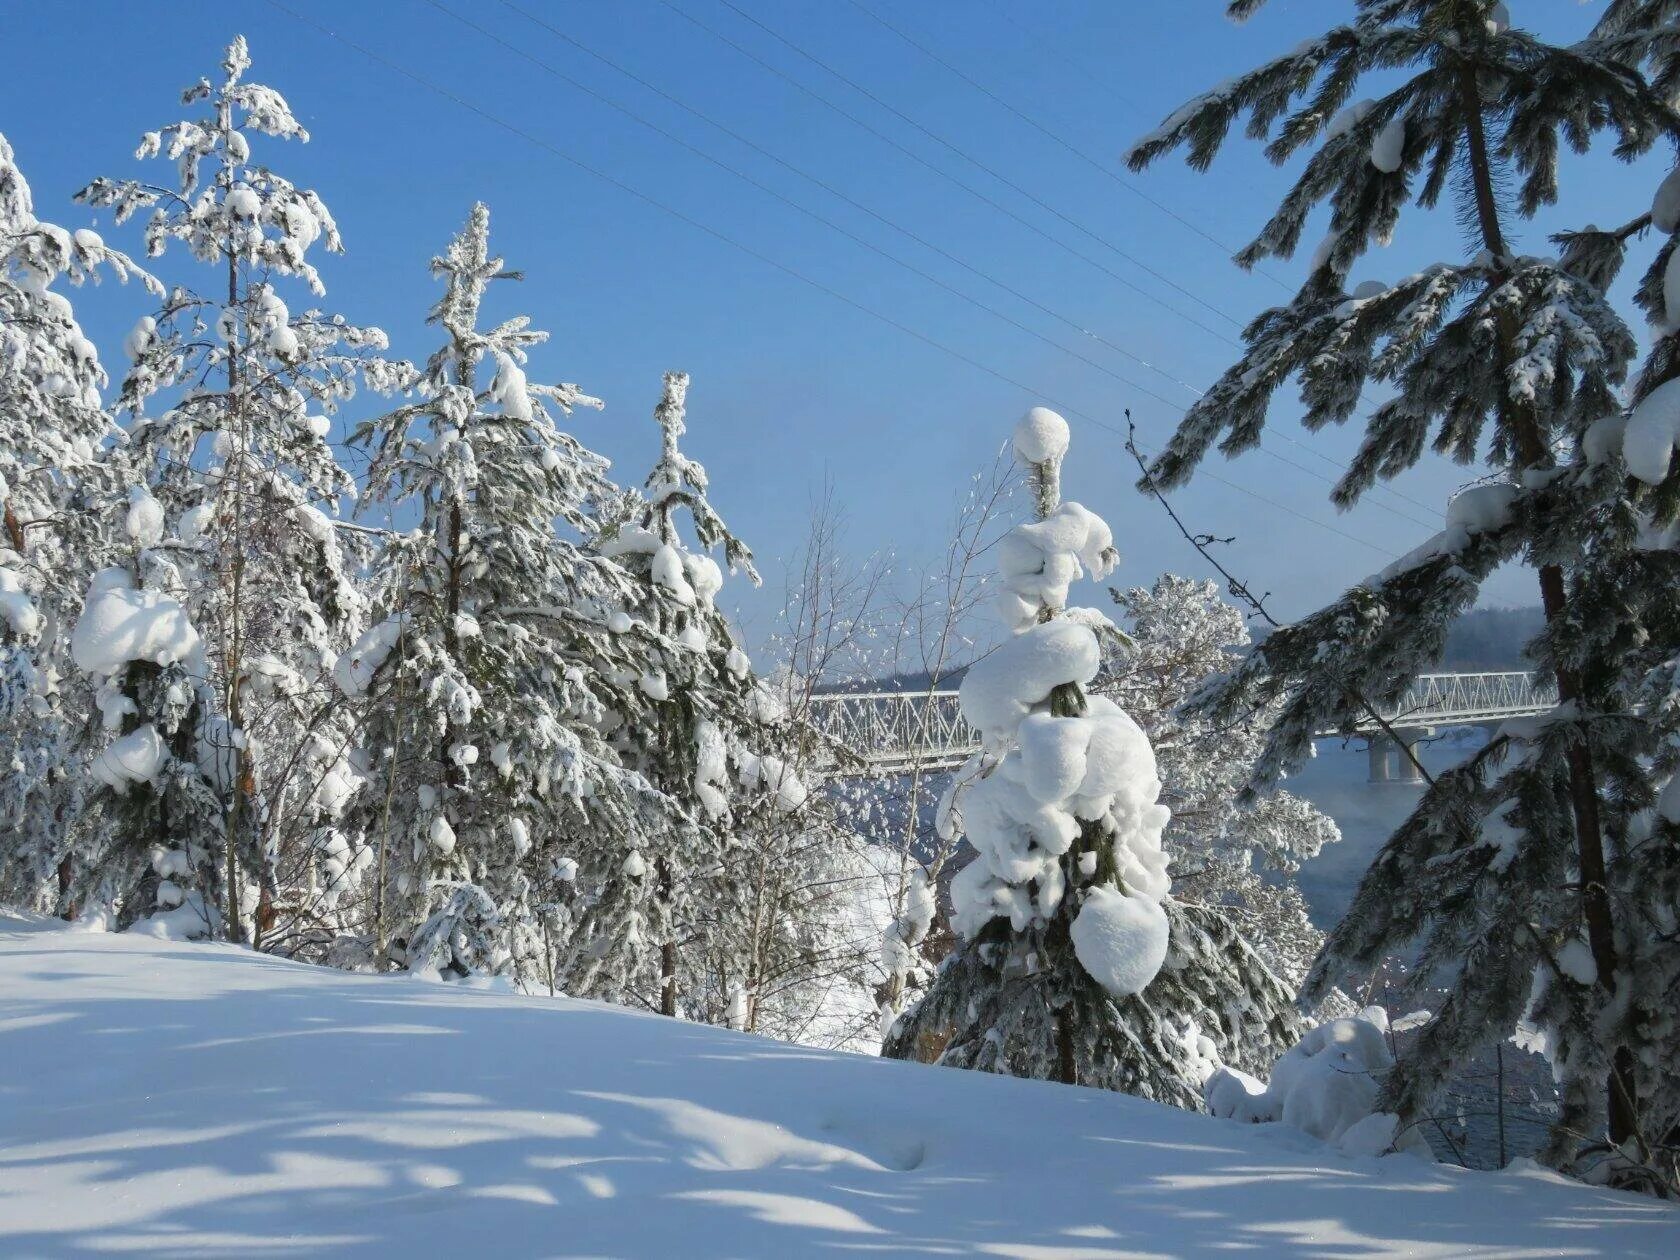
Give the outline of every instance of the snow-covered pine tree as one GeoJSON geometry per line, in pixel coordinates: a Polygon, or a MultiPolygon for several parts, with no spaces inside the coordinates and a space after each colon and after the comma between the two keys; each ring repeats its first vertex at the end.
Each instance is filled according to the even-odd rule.
{"type": "MultiPolygon", "coordinates": [[[[716,958],[718,928],[732,911],[743,858],[731,824],[732,783],[744,769],[763,769],[741,742],[754,721],[754,681],[746,654],[736,645],[716,600],[725,578],[710,552],[721,545],[726,566],[759,582],[750,551],[729,530],[707,497],[708,479],[703,466],[681,452],[678,442],[686,430],[687,373],[668,372],[654,417],[661,430],[661,452],[639,495],[626,496],[599,547],[626,568],[636,581],[636,601],[622,610],[633,623],[623,633],[646,639],[647,669],[634,681],[648,702],[644,717],[620,725],[610,738],[626,765],[639,771],[675,805],[659,834],[631,837],[629,851],[592,862],[608,879],[597,905],[607,921],[622,920],[612,907],[627,900],[644,906],[647,932],[659,949],[657,986],[647,1005],[673,1016],[685,1002],[692,1014],[702,1014],[709,960],[716,958]],[[699,550],[690,549],[679,526],[679,511],[687,514],[699,550]]],[[[597,914],[582,923],[579,941],[593,951],[597,914]]],[[[713,993],[710,1007],[721,1018],[728,1001],[713,993]]]]}
{"type": "Polygon", "coordinates": [[[1244,616],[1221,598],[1216,584],[1164,573],[1149,587],[1112,592],[1124,615],[1131,646],[1107,654],[1096,686],[1138,723],[1152,744],[1172,816],[1164,835],[1176,897],[1222,908],[1271,969],[1292,991],[1300,986],[1324,939],[1310,921],[1302,894],[1289,877],[1326,845],[1341,839],[1335,822],[1305,799],[1276,788],[1252,799],[1241,796],[1264,745],[1270,715],[1260,713],[1238,724],[1216,724],[1184,704],[1209,681],[1234,667],[1252,640],[1244,616]]]}
{"type": "MultiPolygon", "coordinates": [[[[130,366],[116,406],[129,417],[121,455],[144,529],[134,533],[141,590],[161,580],[203,639],[206,690],[194,700],[198,768],[222,805],[223,848],[214,885],[200,890],[222,907],[230,939],[263,939],[286,910],[288,928],[311,920],[317,869],[341,870],[346,846],[332,822],[354,780],[344,760],[349,724],[329,685],[330,666],[361,627],[364,603],[354,581],[355,555],[334,517],[355,488],[328,441],[333,414],[363,380],[382,391],[406,387],[412,370],[380,359],[386,336],[313,308],[294,315],[279,292],[282,280],[299,279],[316,296],[325,291],[307,252],[319,242],[331,253],[343,249],[335,223],[319,197],[253,160],[250,135],[305,141],[309,137],[278,92],[244,79],[251,60],[242,37],[227,48],[217,80],[202,79],[182,95],[199,113],[144,136],[136,156],[175,162],[174,185],[99,178],[78,195],[89,204],[112,209],[119,224],[147,210],[146,245],[154,257],[176,241],[214,277],[199,291],[176,286],[156,313],[141,320],[129,337],[130,366]]],[[[169,722],[187,720],[171,699],[169,722]]]]}
{"type": "Polygon", "coordinates": [[[604,735],[652,702],[637,689],[639,656],[623,606],[634,599],[632,581],[617,567],[556,534],[556,524],[592,535],[597,514],[614,496],[605,461],[558,427],[553,412],[601,404],[575,386],[531,384],[524,367],[529,349],[548,339],[521,315],[484,327],[481,307],[492,282],[519,279],[489,248],[489,210],[480,203],[431,270],[446,286],[430,317],[445,339],[424,368],[420,400],[360,426],[352,439],[372,454],[363,511],[377,506],[419,511],[413,530],[390,537],[374,569],[375,623],[338,663],[339,687],[362,702],[368,785],[354,807],[361,828],[376,839],[380,886],[370,945],[376,960],[451,977],[496,974],[527,985],[571,980],[553,969],[569,924],[552,908],[575,902],[564,885],[600,872],[578,869],[585,848],[616,846],[621,855],[659,826],[664,804],[641,776],[623,768],[604,735]]]}
{"type": "Polygon", "coordinates": [[[654,416],[662,431],[662,452],[642,491],[624,497],[598,548],[632,575],[635,597],[619,609],[620,643],[638,651],[640,674],[628,675],[645,707],[611,731],[611,742],[627,765],[644,772],[669,803],[671,813],[639,835],[597,834],[581,857],[588,896],[559,975],[568,992],[602,996],[787,1039],[844,1036],[857,1021],[845,998],[868,1014],[868,988],[860,976],[868,947],[851,914],[860,876],[846,861],[857,838],[844,835],[829,799],[807,787],[807,730],[754,672],[716,603],[724,572],[709,553],[721,546],[724,565],[756,579],[750,555],[710,504],[705,469],[681,452],[688,377],[670,373],[654,416]],[[686,512],[699,550],[692,550],[678,521],[686,512]]]}
{"type": "Polygon", "coordinates": [[[1107,524],[1079,504],[1060,500],[1060,473],[1070,434],[1065,419],[1036,407],[1015,428],[1015,456],[1029,468],[1037,520],[1014,528],[1000,544],[1000,613],[1013,636],[968,670],[959,689],[964,715],[982,734],[985,751],[960,773],[941,811],[966,834],[976,856],[953,880],[954,924],[962,940],[921,1001],[894,1024],[883,1052],[894,1058],[932,1058],[951,1065],[1118,1090],[1190,1108],[1199,1107],[1201,1085],[1220,1060],[1260,1063],[1294,1028],[1289,995],[1218,910],[1173,902],[1161,835],[1169,820],[1149,740],[1119,705],[1087,690],[1099,671],[1102,637],[1120,633],[1095,610],[1065,608],[1070,583],[1086,572],[1104,578],[1118,561],[1107,524]]]}
{"type": "Polygon", "coordinates": [[[77,768],[75,725],[91,701],[67,656],[69,634],[89,578],[109,548],[100,531],[102,517],[87,506],[105,490],[102,453],[113,431],[100,394],[108,380],[92,341],[81,331],[68,300],[54,287],[61,279],[77,286],[107,270],[121,280],[134,276],[151,286],[156,282],[88,228],[72,232],[36,218],[31,191],[4,136],[0,135],[0,536],[0,837],[0,901],[44,910],[61,908],[71,874],[68,842],[85,780],[77,768]]]}
{"type": "Polygon", "coordinates": [[[1595,37],[1557,48],[1512,25],[1504,4],[1483,0],[1359,0],[1353,20],[1185,105],[1131,152],[1134,170],[1181,144],[1204,169],[1239,116],[1277,162],[1318,143],[1282,206],[1238,261],[1291,255],[1315,206],[1329,203],[1330,231],[1297,298],[1250,323],[1247,354],[1191,410],[1149,474],[1152,486],[1182,485],[1214,442],[1232,456],[1259,443],[1272,393],[1297,375],[1309,429],[1349,419],[1367,382],[1394,392],[1370,414],[1361,450],[1334,495],[1343,504],[1415,464],[1426,447],[1487,467],[1489,479],[1449,503],[1444,530],[1322,611],[1278,631],[1195,706],[1214,722],[1281,704],[1256,777],[1269,782],[1307,756],[1314,730],[1344,726],[1393,699],[1440,654],[1448,626],[1498,564],[1521,559],[1536,569],[1547,626],[1528,651],[1558,678],[1563,704],[1542,720],[1511,724],[1468,764],[1438,777],[1379,856],[1308,980],[1309,997],[1422,941],[1414,976],[1449,978],[1450,992],[1386,1082],[1383,1106],[1417,1119],[1444,1080],[1480,1048],[1522,1026],[1549,1051],[1564,1097],[1549,1156],[1560,1164],[1605,1141],[1621,1154],[1600,1166],[1649,1170],[1675,1131],[1675,830],[1648,810],[1671,756],[1646,764],[1669,740],[1660,702],[1640,713],[1652,667],[1674,654],[1676,554],[1660,534],[1674,521],[1680,486],[1667,469],[1676,411],[1657,382],[1672,373],[1659,346],[1624,423],[1616,394],[1635,352],[1634,338],[1603,296],[1637,221],[1620,231],[1569,234],[1561,259],[1517,255],[1511,229],[1558,197],[1559,152],[1609,130],[1617,157],[1629,161],[1680,132],[1671,104],[1673,44],[1639,22],[1667,20],[1669,5],[1615,4],[1595,37]],[[1390,238],[1407,197],[1430,210],[1448,190],[1475,237],[1472,257],[1432,265],[1393,285],[1348,278],[1372,242],[1390,238]],[[1368,73],[1394,86],[1378,99],[1348,104],[1368,73]],[[1666,86],[1653,90],[1637,67],[1654,55],[1666,86]]]}

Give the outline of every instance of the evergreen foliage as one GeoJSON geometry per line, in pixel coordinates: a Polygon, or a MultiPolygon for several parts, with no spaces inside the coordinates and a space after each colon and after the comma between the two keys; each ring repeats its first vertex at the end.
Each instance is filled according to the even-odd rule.
{"type": "Polygon", "coordinates": [[[89,204],[112,209],[119,224],[145,210],[147,252],[159,257],[175,242],[215,277],[202,292],[176,286],[128,337],[131,362],[115,406],[129,421],[113,462],[124,490],[135,590],[177,604],[199,641],[202,656],[153,662],[190,675],[147,683],[127,661],[116,674],[92,669],[135,706],[115,724],[126,738],[149,726],[172,745],[162,774],[184,805],[158,802],[145,779],[113,789],[113,818],[86,864],[88,877],[104,880],[106,863],[154,846],[183,853],[200,897],[224,914],[229,939],[250,939],[274,928],[282,913],[307,916],[309,907],[277,904],[281,883],[297,888],[301,872],[334,853],[332,818],[346,797],[348,724],[335,714],[327,677],[337,656],[361,628],[365,601],[354,580],[358,556],[334,520],[355,487],[328,442],[332,415],[364,379],[382,390],[405,387],[412,372],[382,359],[385,335],[313,308],[294,315],[281,295],[279,280],[298,279],[316,296],[325,291],[307,252],[318,243],[332,253],[343,247],[321,198],[253,160],[251,137],[309,139],[280,93],[244,78],[251,61],[242,37],[226,50],[218,80],[202,79],[181,97],[201,111],[144,136],[136,156],[173,162],[174,185],[97,179],[78,195],[89,204]]]}
{"type": "Polygon", "coordinates": [[[101,395],[109,380],[93,343],[83,332],[58,284],[97,281],[103,272],[157,287],[153,279],[89,228],[72,232],[36,217],[32,193],[6,139],[0,134],[0,557],[0,804],[0,830],[9,840],[0,850],[0,890],[19,903],[37,909],[63,909],[71,877],[68,824],[80,815],[87,767],[78,755],[80,715],[91,706],[91,695],[68,659],[68,631],[80,610],[82,594],[106,544],[94,506],[109,493],[103,449],[113,432],[101,395]]]}
{"type": "MultiPolygon", "coordinates": [[[[1382,1105],[1412,1121],[1476,1050],[1515,1032],[1549,1054],[1564,1095],[1548,1158],[1643,1185],[1676,1185],[1674,1138],[1680,1090],[1671,1014],[1680,959],[1673,936],[1676,833],[1661,807],[1675,746],[1663,700],[1675,648],[1673,531],[1680,493],[1668,467],[1673,423],[1662,384],[1674,374],[1671,334],[1659,338],[1622,411],[1637,341],[1605,296],[1630,236],[1661,217],[1672,231],[1672,191],[1620,230],[1565,233],[1558,258],[1519,256],[1508,246],[1512,227],[1558,199],[1561,150],[1583,151],[1603,133],[1623,161],[1676,141],[1670,5],[1613,3],[1591,36],[1566,48],[1540,42],[1489,0],[1359,0],[1351,21],[1187,104],[1131,152],[1134,170],[1176,147],[1205,169],[1239,117],[1275,162],[1312,149],[1293,188],[1239,262],[1293,254],[1317,206],[1328,205],[1331,228],[1297,297],[1248,325],[1246,354],[1190,412],[1150,472],[1157,486],[1182,485],[1214,444],[1232,455],[1258,444],[1274,391],[1297,377],[1309,429],[1349,420],[1368,383],[1391,390],[1366,421],[1363,446],[1333,496],[1344,505],[1416,463],[1427,447],[1485,469],[1485,480],[1452,500],[1442,531],[1323,610],[1280,630],[1193,705],[1214,723],[1275,706],[1280,717],[1256,766],[1257,783],[1271,782],[1306,757],[1313,730],[1352,725],[1397,696],[1441,652],[1449,628],[1496,566],[1518,560],[1535,568],[1546,620],[1528,655],[1558,678],[1562,703],[1542,720],[1509,723],[1471,762],[1437,777],[1374,864],[1307,981],[1312,996],[1418,945],[1417,981],[1448,976],[1449,995],[1387,1078],[1382,1105]],[[1430,211],[1446,196],[1474,235],[1467,257],[1433,264],[1392,285],[1350,279],[1369,247],[1392,236],[1407,201],[1430,211]],[[1362,78],[1380,73],[1389,90],[1375,100],[1353,101],[1362,78]]],[[[1640,290],[1642,304],[1674,326],[1660,283],[1673,249],[1666,244],[1640,290]]]]}

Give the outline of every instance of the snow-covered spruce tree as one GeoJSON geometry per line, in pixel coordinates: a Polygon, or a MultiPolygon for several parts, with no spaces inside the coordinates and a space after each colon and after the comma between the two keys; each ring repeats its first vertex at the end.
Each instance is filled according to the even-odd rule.
{"type": "Polygon", "coordinates": [[[1289,995],[1218,910],[1173,902],[1162,835],[1169,818],[1148,738],[1117,704],[1087,691],[1100,667],[1101,638],[1120,634],[1100,612],[1065,609],[1069,584],[1085,572],[1106,577],[1117,561],[1108,525],[1078,503],[1060,501],[1060,472],[1070,435],[1064,419],[1035,407],[1013,435],[1017,458],[1029,468],[1038,519],[1014,528],[1000,543],[1000,613],[1013,636],[967,671],[959,690],[964,715],[982,734],[985,751],[960,773],[942,812],[966,834],[976,856],[953,880],[954,925],[962,940],[920,1002],[897,1021],[886,1040],[886,1055],[1112,1089],[1190,1108],[1199,1107],[1201,1084],[1220,1061],[1264,1063],[1295,1026],[1289,995]]]}
{"type": "Polygon", "coordinates": [[[118,928],[145,921],[147,931],[178,938],[215,936],[223,920],[216,894],[226,838],[225,798],[201,767],[226,763],[215,737],[227,728],[218,718],[203,641],[186,608],[188,583],[161,543],[163,512],[157,500],[140,490],[123,520],[129,558],[94,575],[70,640],[70,655],[93,687],[98,718],[92,736],[100,746],[89,767],[96,784],[76,821],[71,894],[91,914],[113,916],[118,928]]]}
{"type": "Polygon", "coordinates": [[[62,279],[77,285],[108,270],[122,281],[134,275],[150,286],[156,283],[88,228],[72,232],[35,217],[31,191],[4,136],[0,134],[0,522],[0,859],[0,903],[59,910],[71,875],[69,837],[85,779],[77,769],[77,716],[91,706],[88,692],[67,659],[68,637],[89,578],[109,550],[100,513],[88,509],[105,488],[102,452],[113,431],[100,394],[108,379],[94,346],[78,325],[67,298],[53,286],[62,279]]]}
{"type": "Polygon", "coordinates": [[[1300,986],[1324,939],[1308,918],[1305,902],[1290,876],[1340,834],[1334,821],[1304,799],[1276,788],[1252,799],[1240,795],[1264,746],[1269,714],[1260,713],[1245,722],[1218,725],[1184,704],[1210,680],[1234,668],[1251,639],[1243,615],[1220,598],[1217,584],[1165,573],[1149,587],[1112,592],[1125,617],[1130,647],[1107,653],[1096,686],[1136,721],[1152,744],[1172,816],[1164,835],[1175,893],[1181,900],[1222,907],[1274,973],[1293,990],[1300,986]]]}
{"type": "Polygon", "coordinates": [[[354,780],[343,761],[349,725],[327,682],[332,662],[360,629],[363,602],[354,582],[355,557],[334,517],[354,487],[328,442],[332,414],[363,380],[382,390],[406,386],[411,370],[381,360],[385,335],[312,308],[294,315],[281,295],[281,282],[295,278],[318,296],[324,288],[307,252],[319,242],[331,253],[342,249],[336,226],[319,197],[253,161],[250,135],[307,141],[307,134],[277,91],[244,79],[250,63],[245,41],[234,38],[215,82],[205,78],[182,95],[199,113],[143,136],[138,157],[163,157],[176,165],[173,186],[100,178],[78,194],[88,204],[113,209],[118,224],[145,210],[147,253],[158,257],[175,241],[210,273],[203,290],[175,287],[157,312],[141,320],[128,339],[132,363],[116,405],[129,416],[121,457],[133,494],[150,505],[136,545],[170,571],[169,590],[203,638],[207,691],[197,701],[198,768],[221,804],[224,843],[214,886],[200,890],[221,905],[230,939],[264,938],[282,915],[307,922],[317,867],[340,868],[345,844],[332,822],[354,780]]]}
{"type": "Polygon", "coordinates": [[[605,743],[605,732],[651,702],[637,690],[639,648],[624,632],[634,584],[619,568],[557,535],[556,524],[592,534],[597,511],[613,494],[606,463],[557,426],[553,412],[601,404],[574,386],[531,384],[524,371],[528,350],[548,338],[521,315],[484,328],[481,308],[491,282],[520,278],[489,251],[489,211],[481,203],[431,269],[446,287],[429,317],[445,338],[424,368],[420,400],[360,426],[352,439],[372,454],[364,511],[377,505],[418,511],[414,529],[389,539],[374,568],[374,624],[337,665],[339,687],[361,702],[367,785],[354,804],[358,827],[374,838],[380,885],[369,933],[375,961],[453,977],[500,974],[526,985],[572,982],[553,968],[569,929],[557,907],[572,906],[567,881],[599,879],[587,856],[658,829],[661,800],[605,743]]]}
{"type": "Polygon", "coordinates": [[[1415,977],[1450,977],[1449,994],[1386,1081],[1383,1105],[1408,1120],[1422,1116],[1442,1082],[1478,1049],[1524,1025],[1540,1030],[1564,1094],[1549,1157],[1560,1164],[1606,1140],[1624,1169],[1655,1160],[1676,1119],[1674,829],[1648,813],[1655,783],[1646,763],[1664,733],[1653,709],[1641,715],[1639,682],[1673,648],[1675,552],[1641,543],[1673,520],[1680,495],[1667,467],[1674,412],[1648,373],[1625,433],[1615,392],[1635,351],[1634,338],[1603,297],[1628,231],[1572,233],[1559,260],[1517,255],[1511,227],[1557,199],[1560,143],[1579,150],[1608,129],[1623,160],[1680,135],[1668,98],[1641,79],[1638,33],[1608,31],[1569,47],[1548,46],[1509,22],[1505,5],[1481,0],[1359,0],[1353,20],[1185,105],[1131,152],[1134,170],[1181,144],[1205,168],[1240,114],[1277,162],[1319,143],[1281,207],[1238,261],[1293,253],[1311,210],[1328,201],[1331,229],[1297,298],[1250,323],[1247,354],[1191,410],[1149,474],[1153,487],[1182,485],[1216,440],[1228,455],[1258,444],[1272,393],[1298,375],[1309,429],[1349,419],[1367,382],[1394,390],[1367,420],[1365,442],[1334,496],[1342,504],[1415,464],[1426,447],[1487,467],[1490,479],[1450,503],[1444,531],[1318,613],[1280,630],[1195,706],[1215,723],[1281,704],[1256,779],[1269,782],[1308,756],[1312,733],[1392,701],[1440,653],[1448,626],[1496,566],[1519,558],[1536,568],[1547,627],[1528,651],[1558,678],[1563,703],[1542,721],[1510,725],[1467,765],[1438,777],[1377,859],[1307,982],[1309,998],[1422,940],[1415,977]],[[1407,198],[1430,210],[1448,189],[1476,244],[1466,261],[1437,263],[1392,285],[1348,278],[1372,242],[1390,239],[1407,198]],[[1404,76],[1384,97],[1348,104],[1366,73],[1404,76]]]}
{"type": "MultiPolygon", "coordinates": [[[[644,718],[623,723],[610,736],[626,765],[639,771],[675,805],[660,833],[632,838],[632,848],[605,871],[611,884],[635,883],[635,889],[604,889],[601,907],[629,897],[646,905],[647,928],[659,950],[657,990],[648,1005],[666,1015],[676,1015],[686,993],[703,1001],[705,960],[715,953],[708,939],[732,908],[740,858],[731,823],[732,784],[747,753],[741,741],[754,721],[754,684],[747,656],[736,645],[715,600],[723,584],[723,571],[709,553],[721,545],[726,565],[758,582],[750,550],[730,532],[708,499],[705,468],[681,452],[689,376],[669,371],[654,415],[662,434],[661,452],[639,495],[627,495],[599,548],[627,568],[636,581],[636,601],[620,611],[633,622],[623,633],[647,639],[648,669],[634,681],[648,702],[644,718]],[[699,550],[690,550],[679,527],[679,511],[687,514],[699,550]]],[[[713,994],[712,1006],[721,1017],[725,1004],[713,994]]],[[[592,935],[586,919],[582,936],[592,935]]]]}
{"type": "Polygon", "coordinates": [[[625,496],[599,546],[634,578],[634,600],[618,610],[619,642],[641,651],[640,674],[631,679],[646,707],[610,731],[611,743],[627,765],[643,772],[672,806],[660,826],[632,836],[602,836],[599,848],[583,855],[584,867],[598,871],[561,972],[569,993],[597,993],[665,1012],[794,1040],[849,1036],[847,996],[868,1012],[859,935],[852,907],[860,882],[830,799],[807,788],[805,729],[788,711],[773,687],[757,679],[717,605],[724,572],[709,553],[721,546],[724,564],[757,580],[749,554],[710,504],[705,469],[680,451],[688,377],[670,373],[654,416],[662,430],[662,452],[641,493],[625,496]],[[594,958],[640,963],[635,969],[597,966],[594,958]],[[686,512],[698,550],[691,549],[679,521],[686,512]]]}

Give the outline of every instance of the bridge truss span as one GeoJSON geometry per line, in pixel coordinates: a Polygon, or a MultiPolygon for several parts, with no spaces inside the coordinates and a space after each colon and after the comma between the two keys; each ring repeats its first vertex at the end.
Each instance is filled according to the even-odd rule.
{"type": "MultiPolygon", "coordinates": [[[[811,697],[809,720],[830,747],[841,750],[831,771],[839,775],[903,773],[918,767],[930,771],[953,769],[980,750],[980,736],[963,715],[956,690],[824,693],[811,697]]],[[[1541,675],[1520,671],[1424,674],[1417,677],[1398,703],[1382,713],[1383,720],[1405,736],[1445,726],[1494,724],[1510,718],[1539,715],[1557,704],[1556,685],[1541,675]]],[[[1376,743],[1381,737],[1381,724],[1367,718],[1356,725],[1357,732],[1376,743]]],[[[1323,731],[1320,735],[1333,736],[1341,732],[1323,731]]]]}

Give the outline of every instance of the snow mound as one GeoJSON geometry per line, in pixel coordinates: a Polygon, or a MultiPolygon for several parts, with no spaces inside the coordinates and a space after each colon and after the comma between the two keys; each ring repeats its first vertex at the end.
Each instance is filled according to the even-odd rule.
{"type": "Polygon", "coordinates": [[[1507,484],[1487,484],[1468,488],[1458,493],[1449,501],[1444,518],[1449,529],[1460,528],[1470,533],[1481,532],[1503,528],[1510,523],[1514,506],[1519,494],[1517,487],[1507,484]]]}
{"type": "Polygon", "coordinates": [[[19,1087],[0,1090],[0,1255],[102,1254],[405,1257],[561,1255],[626,1257],[997,1256],[1099,1260],[1122,1256],[1453,1255],[1665,1257],[1680,1251],[1680,1211],[1656,1201],[1573,1184],[1535,1169],[1489,1175],[1411,1160],[1346,1160],[1280,1125],[1237,1126],[1121,1095],[814,1050],[607,1006],[315,969],[235,948],[0,918],[0,1058],[19,1087]]]}
{"type": "Polygon", "coordinates": [[[125,794],[132,783],[152,783],[166,760],[166,749],[156,727],[148,723],[128,734],[117,738],[104,748],[92,764],[92,772],[99,781],[120,794],[125,794]]]}
{"type": "Polygon", "coordinates": [[[1107,577],[1117,561],[1110,528],[1101,518],[1076,502],[1065,502],[1045,519],[1017,525],[1004,536],[999,545],[999,571],[1006,590],[999,609],[1010,629],[1021,629],[1035,621],[1040,607],[1060,609],[1066,605],[1070,584],[1089,572],[1096,581],[1107,577]]]}
{"type": "Polygon", "coordinates": [[[146,488],[137,486],[131,489],[125,521],[126,533],[137,548],[155,547],[164,535],[164,515],[162,506],[146,488]]]}
{"type": "Polygon", "coordinates": [[[1659,186],[1654,198],[1651,213],[1652,225],[1659,231],[1672,236],[1680,225],[1680,168],[1670,172],[1659,186]]]}
{"type": "Polygon", "coordinates": [[[1406,136],[1406,123],[1403,116],[1396,116],[1376,136],[1373,141],[1370,156],[1371,165],[1384,174],[1393,174],[1400,169],[1403,159],[1403,152],[1406,136]]]}
{"type": "Polygon", "coordinates": [[[1680,250],[1671,251],[1664,270],[1663,286],[1664,312],[1667,329],[1673,329],[1680,325],[1680,250]]]}
{"type": "Polygon", "coordinates": [[[1045,701],[1055,687],[1069,683],[1089,683],[1100,667],[1100,648],[1091,629],[1063,619],[1038,624],[1011,638],[968,670],[959,688],[959,700],[965,717],[989,738],[1010,735],[1032,707],[1045,701]]]}
{"type": "Polygon", "coordinates": [[[346,696],[353,698],[365,695],[373,680],[399,642],[406,621],[402,616],[388,618],[365,631],[348,650],[336,660],[333,670],[334,682],[346,696]]]}
{"type": "Polygon", "coordinates": [[[1385,1035],[1386,1014],[1377,1008],[1355,1017],[1332,1020],[1311,1029],[1275,1063],[1269,1085],[1231,1068],[1216,1069],[1204,1087],[1204,1099],[1210,1114],[1249,1123],[1282,1122],[1336,1147],[1349,1155],[1381,1155],[1393,1149],[1430,1157],[1427,1144],[1417,1129],[1400,1130],[1396,1116],[1374,1110],[1383,1075],[1394,1063],[1385,1035]]]}

